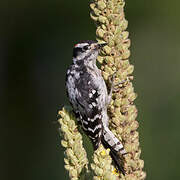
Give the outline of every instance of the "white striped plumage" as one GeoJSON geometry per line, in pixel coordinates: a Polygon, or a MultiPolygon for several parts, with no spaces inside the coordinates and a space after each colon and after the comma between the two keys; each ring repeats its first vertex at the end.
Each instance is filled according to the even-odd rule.
{"type": "Polygon", "coordinates": [[[108,95],[106,84],[101,74],[101,71],[97,68],[96,63],[96,59],[98,55],[99,49],[102,45],[94,41],[84,41],[79,43],[74,47],[73,52],[73,62],[67,71],[66,78],[66,87],[69,100],[72,106],[77,119],[80,123],[85,133],[89,136],[92,141],[95,151],[99,146],[101,142],[106,148],[110,148],[111,152],[110,154],[119,170],[125,173],[121,163],[118,159],[118,152],[122,155],[126,153],[121,142],[117,139],[113,133],[109,130],[108,125],[109,118],[107,114],[107,108],[109,101],[112,97],[108,95]]]}

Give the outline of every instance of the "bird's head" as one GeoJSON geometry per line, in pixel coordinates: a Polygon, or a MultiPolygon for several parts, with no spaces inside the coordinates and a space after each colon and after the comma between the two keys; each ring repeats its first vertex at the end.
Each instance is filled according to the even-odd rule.
{"type": "Polygon", "coordinates": [[[106,43],[98,43],[97,41],[87,40],[86,41],[82,41],[76,44],[73,49],[73,61],[84,61],[96,59],[99,51],[100,49],[101,48],[108,44],[106,43]]]}

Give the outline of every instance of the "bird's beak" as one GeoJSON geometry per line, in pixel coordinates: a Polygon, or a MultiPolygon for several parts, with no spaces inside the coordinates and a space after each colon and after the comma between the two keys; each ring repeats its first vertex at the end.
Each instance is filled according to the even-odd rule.
{"type": "Polygon", "coordinates": [[[105,46],[107,45],[107,43],[103,43],[99,44],[100,43],[95,43],[91,45],[92,49],[100,49],[105,46]]]}
{"type": "Polygon", "coordinates": [[[107,45],[107,43],[103,43],[96,45],[98,46],[98,50],[99,49],[107,45]]]}

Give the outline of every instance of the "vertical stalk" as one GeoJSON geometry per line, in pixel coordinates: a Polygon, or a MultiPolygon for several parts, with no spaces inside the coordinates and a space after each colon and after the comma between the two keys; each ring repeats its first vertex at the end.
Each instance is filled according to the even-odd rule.
{"type": "MultiPolygon", "coordinates": [[[[135,67],[129,63],[130,49],[129,51],[130,44],[129,33],[126,31],[128,24],[127,20],[125,19],[124,8],[125,3],[124,0],[92,0],[90,6],[92,10],[90,16],[94,21],[96,25],[96,34],[98,42],[106,42],[109,44],[103,48],[99,57],[98,56],[98,60],[101,65],[102,74],[108,85],[108,80],[115,72],[116,76],[113,83],[117,84],[124,81],[126,81],[113,94],[113,98],[109,108],[110,124],[110,128],[113,133],[123,142],[125,149],[128,153],[125,157],[124,164],[126,172],[125,178],[121,173],[118,177],[118,179],[139,180],[145,179],[146,175],[142,170],[144,166],[144,161],[140,159],[141,151],[139,145],[139,134],[137,130],[138,126],[138,122],[136,120],[137,114],[137,110],[134,101],[137,95],[135,94],[132,82],[133,78],[132,73],[135,67]]],[[[95,173],[99,178],[99,175],[96,171],[95,173]]],[[[95,170],[96,165],[93,165],[95,170]]],[[[95,162],[96,163],[99,168],[99,164],[95,162]]]]}
{"type": "Polygon", "coordinates": [[[82,144],[82,136],[78,130],[75,121],[75,119],[68,107],[64,108],[60,111],[58,113],[61,117],[58,121],[60,125],[61,137],[62,137],[61,144],[65,149],[65,159],[64,157],[65,166],[64,166],[67,171],[68,171],[70,179],[73,180],[78,180],[88,172],[88,161],[86,152],[82,144]],[[83,172],[84,174],[81,173],[83,172]]]}

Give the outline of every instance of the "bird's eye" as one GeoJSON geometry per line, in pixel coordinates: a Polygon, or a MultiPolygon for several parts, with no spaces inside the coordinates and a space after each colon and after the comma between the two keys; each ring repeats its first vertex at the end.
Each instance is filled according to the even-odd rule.
{"type": "Polygon", "coordinates": [[[84,46],[83,49],[84,50],[88,50],[88,46],[84,46]]]}

